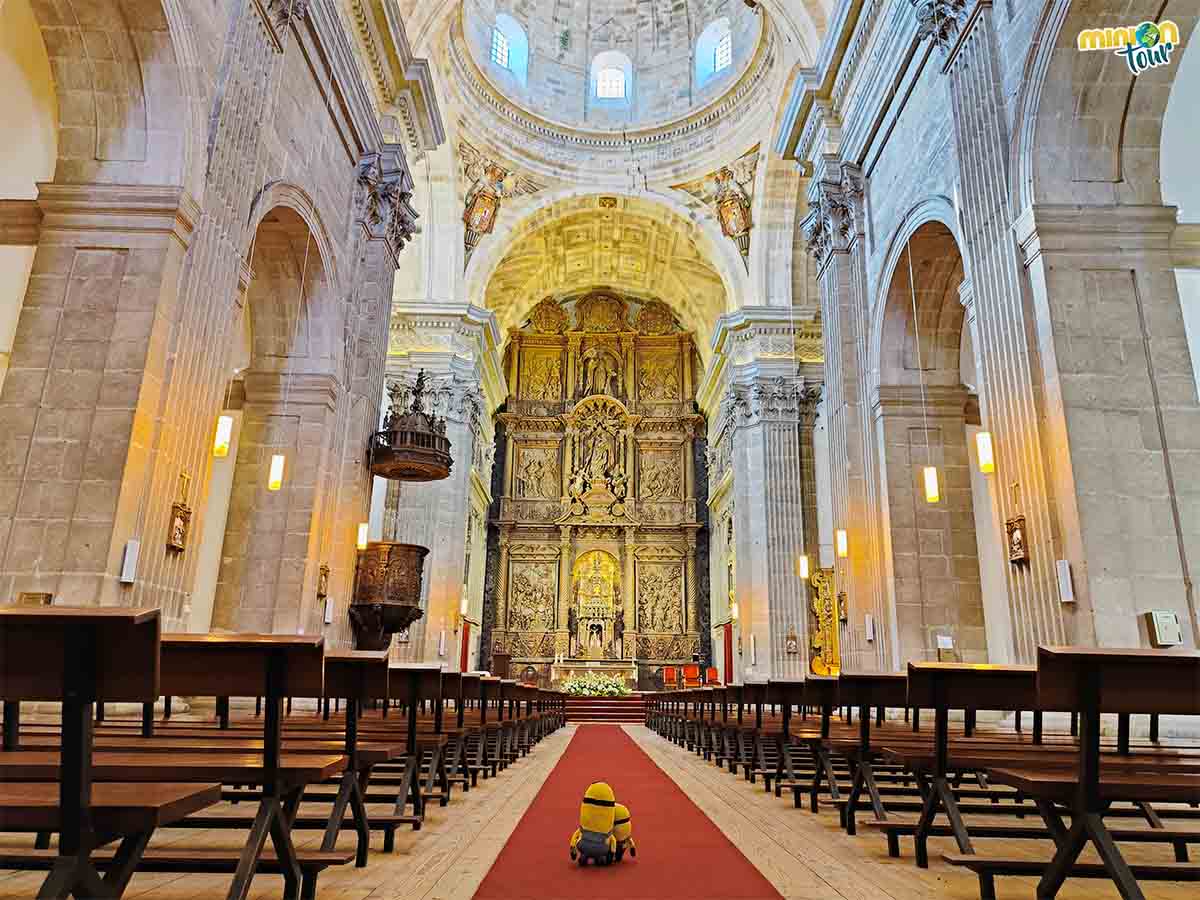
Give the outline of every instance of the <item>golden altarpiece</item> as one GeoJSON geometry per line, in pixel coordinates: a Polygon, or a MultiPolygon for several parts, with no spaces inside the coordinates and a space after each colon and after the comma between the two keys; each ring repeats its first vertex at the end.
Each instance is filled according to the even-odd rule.
{"type": "Polygon", "coordinates": [[[512,654],[512,672],[529,674],[531,666],[544,684],[584,668],[623,672],[629,678],[664,664],[690,661],[701,645],[697,584],[697,503],[693,445],[705,432],[695,406],[696,356],[691,334],[682,331],[665,303],[630,300],[606,291],[563,302],[547,299],[536,305],[525,328],[511,330],[506,360],[510,396],[502,414],[505,467],[498,515],[499,547],[493,650],[512,654]]]}

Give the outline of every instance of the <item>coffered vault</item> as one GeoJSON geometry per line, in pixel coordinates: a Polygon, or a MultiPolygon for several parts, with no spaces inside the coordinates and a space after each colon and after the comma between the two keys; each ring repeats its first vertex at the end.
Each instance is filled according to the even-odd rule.
{"type": "Polygon", "coordinates": [[[702,356],[708,355],[708,340],[718,317],[727,311],[728,298],[725,283],[695,225],[663,205],[637,198],[584,196],[563,201],[542,212],[526,218],[512,233],[507,248],[488,278],[484,295],[486,306],[495,313],[502,332],[521,325],[534,305],[548,295],[564,296],[609,286],[634,295],[663,300],[675,310],[685,328],[696,333],[702,356]]]}

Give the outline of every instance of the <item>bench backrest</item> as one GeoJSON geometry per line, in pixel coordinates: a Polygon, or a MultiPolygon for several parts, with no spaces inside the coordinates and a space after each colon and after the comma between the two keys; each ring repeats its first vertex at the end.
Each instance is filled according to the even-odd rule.
{"type": "Polygon", "coordinates": [[[414,664],[392,664],[389,669],[389,689],[391,699],[405,705],[427,701],[439,702],[442,697],[442,670],[437,666],[414,664]]]}
{"type": "Polygon", "coordinates": [[[1030,666],[1003,666],[997,665],[926,662],[909,662],[908,667],[908,706],[935,710],[942,707],[953,710],[991,710],[998,711],[1038,709],[1037,684],[1037,669],[1030,666]]]}
{"type": "Polygon", "coordinates": [[[273,658],[283,660],[287,666],[282,688],[283,696],[319,698],[323,696],[324,656],[323,637],[299,635],[212,634],[169,634],[162,637],[162,694],[208,697],[249,697],[265,695],[268,669],[273,658]]]}
{"type": "Polygon", "coordinates": [[[160,619],[158,609],[113,608],[33,607],[3,606],[0,610],[0,700],[58,701],[63,698],[63,675],[68,632],[86,629],[90,634],[86,640],[95,650],[95,666],[86,679],[94,689],[92,699],[120,702],[153,702],[160,695],[160,619]]]}
{"type": "Polygon", "coordinates": [[[335,649],[327,651],[325,657],[324,697],[364,701],[389,698],[389,654],[387,650],[372,651],[335,649]]]}
{"type": "Polygon", "coordinates": [[[843,672],[840,676],[838,688],[838,703],[843,706],[904,708],[908,702],[907,677],[902,673],[851,673],[843,672]]]}
{"type": "Polygon", "coordinates": [[[1091,649],[1071,647],[1040,647],[1038,660],[1037,685],[1038,700],[1044,709],[1086,711],[1089,692],[1089,680],[1094,679],[1100,713],[1200,715],[1200,651],[1184,650],[1143,650],[1091,649]]]}

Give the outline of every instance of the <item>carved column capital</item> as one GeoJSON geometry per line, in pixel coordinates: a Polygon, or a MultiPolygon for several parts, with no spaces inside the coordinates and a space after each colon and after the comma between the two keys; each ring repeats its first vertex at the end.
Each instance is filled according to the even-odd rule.
{"type": "Polygon", "coordinates": [[[918,40],[922,41],[931,37],[943,54],[948,54],[955,45],[968,15],[968,0],[910,0],[918,23],[918,40]]]}
{"type": "Polygon", "coordinates": [[[806,386],[802,378],[777,376],[773,378],[756,378],[747,384],[732,385],[729,396],[733,421],[736,427],[749,427],[767,422],[782,423],[797,423],[800,419],[802,410],[806,403],[806,386]]]}
{"type": "Polygon", "coordinates": [[[298,23],[306,19],[309,13],[310,0],[268,0],[267,11],[270,16],[275,27],[280,31],[284,31],[294,22],[298,23]]]}
{"type": "Polygon", "coordinates": [[[815,184],[815,195],[810,201],[810,211],[801,224],[808,251],[823,266],[833,252],[847,252],[855,240],[865,234],[865,181],[859,168],[845,162],[815,184]]]}

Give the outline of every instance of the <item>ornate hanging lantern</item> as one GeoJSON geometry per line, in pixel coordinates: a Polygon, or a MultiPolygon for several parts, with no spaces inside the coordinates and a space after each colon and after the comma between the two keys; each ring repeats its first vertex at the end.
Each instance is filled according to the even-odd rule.
{"type": "Polygon", "coordinates": [[[372,436],[370,447],[370,468],[373,475],[387,479],[416,482],[425,482],[444,479],[449,476],[452,467],[451,444],[447,437],[445,420],[434,416],[425,410],[426,375],[421,369],[411,393],[411,403],[406,411],[402,406],[404,391],[398,384],[390,389],[391,407],[385,419],[384,429],[372,436]]]}

